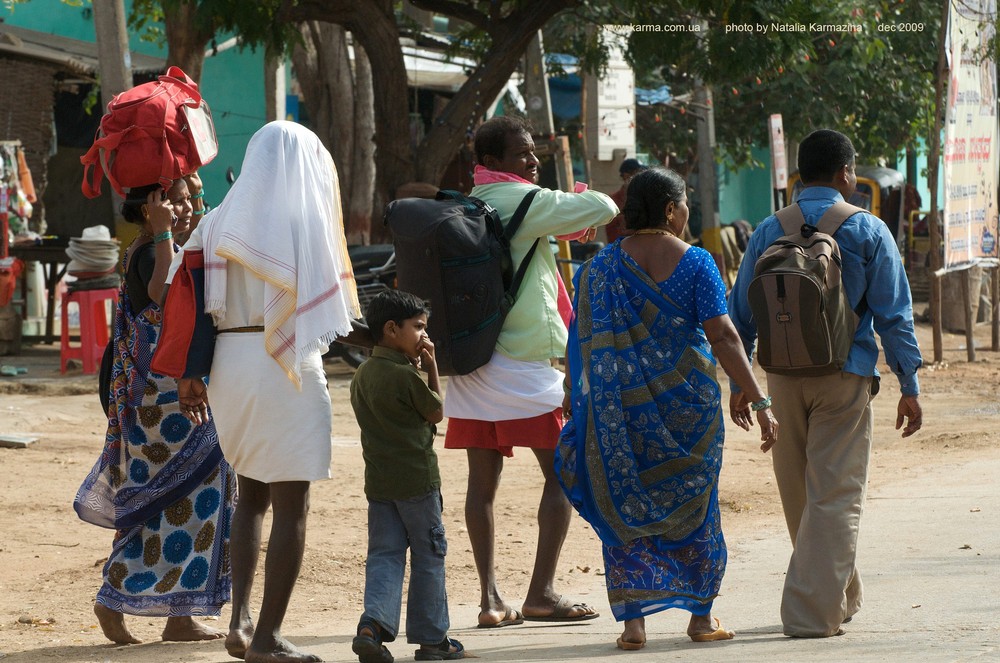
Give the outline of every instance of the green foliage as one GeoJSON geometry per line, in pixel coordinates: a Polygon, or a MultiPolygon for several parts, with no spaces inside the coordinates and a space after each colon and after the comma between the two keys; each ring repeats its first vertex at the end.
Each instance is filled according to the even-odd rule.
{"type": "Polygon", "coordinates": [[[163,25],[164,15],[162,3],[158,0],[133,0],[130,12],[127,19],[128,26],[132,31],[137,33],[142,41],[162,46],[165,42],[166,37],[163,25]]]}
{"type": "Polygon", "coordinates": [[[163,45],[165,41],[164,17],[165,11],[190,1],[196,5],[193,28],[198,34],[205,35],[210,39],[219,34],[226,33],[238,34],[240,38],[239,49],[263,47],[276,53],[286,53],[301,39],[301,35],[294,24],[277,21],[277,13],[282,4],[280,0],[255,0],[251,3],[240,0],[133,0],[128,22],[130,29],[139,33],[143,40],[163,45]]]}
{"type": "Polygon", "coordinates": [[[644,26],[630,34],[628,57],[635,69],[637,86],[651,88],[668,85],[676,101],[670,106],[637,108],[637,132],[642,149],[661,159],[668,154],[688,158],[696,147],[696,109],[690,103],[690,94],[699,78],[713,89],[717,144],[724,159],[734,164],[752,164],[751,147],[768,144],[767,119],[772,113],[782,113],[786,135],[797,141],[817,127],[833,127],[851,136],[863,161],[891,158],[900,150],[929,135],[933,113],[933,80],[937,56],[937,37],[941,7],[937,0],[879,0],[864,3],[850,0],[674,0],[621,0],[613,5],[586,1],[551,23],[546,33],[546,48],[578,55],[586,71],[600,70],[602,45],[594,36],[596,25],[607,24],[644,26]],[[886,26],[906,23],[922,28],[914,31],[889,31],[886,26]],[[845,31],[830,26],[859,25],[860,31],[845,31]]]}
{"type": "MultiPolygon", "coordinates": [[[[2,0],[2,5],[12,13],[15,11],[15,6],[19,4],[24,4],[30,0],[2,0]]],[[[62,4],[72,7],[82,7],[84,4],[84,0],[61,0],[62,4]]]]}

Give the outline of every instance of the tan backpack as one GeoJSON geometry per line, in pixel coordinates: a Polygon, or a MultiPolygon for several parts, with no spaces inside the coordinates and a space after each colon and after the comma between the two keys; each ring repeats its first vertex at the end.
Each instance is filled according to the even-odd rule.
{"type": "Polygon", "coordinates": [[[758,259],[748,291],[748,299],[758,330],[757,361],[765,371],[784,375],[805,376],[825,375],[843,370],[859,321],[859,314],[851,307],[843,287],[841,272],[841,252],[833,235],[845,220],[862,209],[839,200],[826,211],[815,226],[806,223],[798,204],[793,204],[778,211],[776,215],[785,234],[769,246],[758,259]]]}

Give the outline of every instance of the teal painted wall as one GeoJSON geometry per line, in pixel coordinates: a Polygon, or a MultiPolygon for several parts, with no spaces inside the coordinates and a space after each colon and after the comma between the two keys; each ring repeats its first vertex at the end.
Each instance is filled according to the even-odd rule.
{"type": "MultiPolygon", "coordinates": [[[[925,141],[921,140],[919,146],[916,160],[917,170],[916,186],[922,202],[922,209],[930,210],[930,190],[927,183],[927,169],[929,162],[929,158],[925,141]]],[[[938,188],[938,205],[943,208],[944,202],[944,192],[943,159],[939,165],[938,188]]],[[[906,155],[903,151],[898,158],[898,169],[906,175],[906,155]]]]}
{"type": "MultiPolygon", "coordinates": [[[[745,219],[755,226],[771,213],[771,202],[772,198],[769,166],[760,168],[744,168],[734,171],[720,168],[718,181],[720,190],[719,200],[721,224],[727,225],[739,219],[745,219]]],[[[754,148],[753,157],[761,163],[770,164],[770,150],[765,148],[754,148]]]]}
{"type": "MultiPolygon", "coordinates": [[[[239,172],[247,143],[254,132],[265,124],[264,78],[263,52],[231,48],[205,60],[200,88],[212,111],[219,145],[219,154],[214,161],[199,171],[205,185],[206,201],[211,206],[218,205],[229,188],[224,175],[229,165],[239,172]]],[[[28,29],[91,42],[96,41],[90,4],[80,7],[69,6],[58,0],[31,0],[10,9],[0,7],[0,16],[8,24],[28,29]]],[[[132,51],[162,58],[166,58],[166,49],[142,40],[130,33],[129,47],[132,51]]],[[[221,44],[228,37],[220,35],[218,40],[221,44]]],[[[132,4],[126,0],[126,11],[132,4]]]]}

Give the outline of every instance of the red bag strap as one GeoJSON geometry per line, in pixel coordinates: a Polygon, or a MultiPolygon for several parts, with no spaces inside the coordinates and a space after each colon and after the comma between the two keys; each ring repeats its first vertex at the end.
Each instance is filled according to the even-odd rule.
{"type": "Polygon", "coordinates": [[[80,158],[84,166],[84,174],[81,189],[86,198],[95,198],[99,196],[102,180],[103,182],[104,171],[99,160],[91,161],[85,161],[90,153],[80,158]]]}
{"type": "Polygon", "coordinates": [[[183,70],[176,66],[171,66],[165,75],[158,76],[158,80],[163,84],[171,84],[179,88],[189,95],[194,101],[200,104],[202,98],[197,85],[183,70]]]}
{"type": "Polygon", "coordinates": [[[161,165],[159,182],[165,191],[169,189],[172,185],[173,180],[166,175],[173,172],[172,165],[173,159],[173,155],[168,143],[166,126],[167,118],[170,109],[169,106],[164,106],[164,116],[162,124],[163,128],[161,136],[161,150],[163,155],[161,165]]]}

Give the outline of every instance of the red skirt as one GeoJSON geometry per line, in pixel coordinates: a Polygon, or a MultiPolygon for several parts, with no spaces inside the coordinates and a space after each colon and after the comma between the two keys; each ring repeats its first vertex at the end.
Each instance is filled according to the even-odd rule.
{"type": "Polygon", "coordinates": [[[452,417],[448,419],[444,445],[446,449],[464,449],[471,448],[495,450],[507,457],[513,457],[513,447],[523,447],[552,450],[556,447],[563,424],[561,407],[550,412],[528,418],[500,421],[485,421],[452,417]]]}

